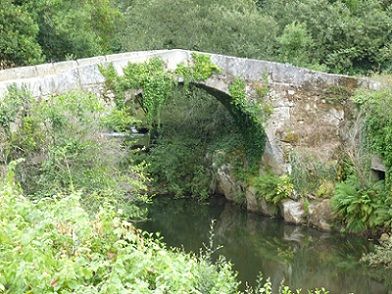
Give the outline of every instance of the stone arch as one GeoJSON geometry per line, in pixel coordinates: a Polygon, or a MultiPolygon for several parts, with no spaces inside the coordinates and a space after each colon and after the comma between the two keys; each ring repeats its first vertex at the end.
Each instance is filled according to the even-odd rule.
{"type": "MultiPolygon", "coordinates": [[[[344,109],[325,104],[318,94],[328,87],[342,87],[350,89],[361,87],[372,89],[378,89],[382,87],[382,83],[366,79],[317,72],[306,69],[279,63],[213,54],[203,53],[209,55],[212,62],[222,69],[221,75],[210,78],[198,85],[215,96],[223,97],[229,93],[228,88],[234,76],[244,80],[250,85],[262,79],[263,74],[268,74],[271,92],[269,96],[273,104],[273,114],[266,126],[265,131],[267,135],[266,151],[263,160],[279,171],[287,171],[289,167],[285,158],[285,152],[294,146],[287,138],[287,132],[294,131],[298,133],[293,135],[305,138],[316,133],[323,139],[312,142],[305,142],[304,148],[320,149],[327,154],[331,148],[335,148],[341,141],[339,134],[341,126],[344,121],[344,109]],[[309,111],[317,110],[313,115],[313,120],[317,120],[324,125],[323,132],[318,131],[318,125],[313,123],[311,119],[298,122],[299,116],[303,114],[301,107],[309,107],[309,111]]],[[[168,70],[173,70],[181,63],[189,64],[192,59],[192,51],[174,49],[169,50],[146,51],[125,53],[54,63],[10,69],[0,71],[0,99],[6,92],[8,87],[13,84],[27,87],[35,97],[52,95],[76,89],[82,89],[100,93],[103,89],[104,79],[99,70],[99,65],[107,65],[111,63],[120,74],[125,66],[129,63],[140,63],[157,56],[164,61],[168,70]]]]}

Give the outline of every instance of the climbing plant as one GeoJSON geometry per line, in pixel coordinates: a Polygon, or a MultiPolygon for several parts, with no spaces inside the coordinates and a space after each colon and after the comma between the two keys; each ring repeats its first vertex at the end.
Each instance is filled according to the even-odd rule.
{"type": "Polygon", "coordinates": [[[220,73],[221,69],[213,63],[208,55],[194,53],[192,54],[193,64],[189,66],[183,63],[176,68],[175,73],[183,78],[184,78],[185,84],[189,85],[190,82],[198,82],[207,80],[211,76],[216,73],[220,73]]]}
{"type": "Polygon", "coordinates": [[[117,107],[122,108],[126,107],[126,91],[132,89],[143,91],[143,97],[139,101],[140,105],[145,112],[148,125],[151,127],[153,123],[157,121],[159,127],[159,123],[160,111],[163,104],[168,97],[172,92],[175,82],[172,73],[165,71],[164,64],[162,60],[158,58],[154,58],[144,63],[140,64],[130,63],[124,70],[124,76],[119,76],[112,65],[106,68],[102,67],[100,69],[106,80],[106,86],[114,92],[116,96],[116,103],[117,107]]]}
{"type": "Polygon", "coordinates": [[[242,133],[248,162],[251,168],[256,167],[256,164],[259,162],[264,151],[265,142],[266,138],[263,126],[263,114],[262,109],[256,101],[247,99],[245,81],[237,79],[229,86],[229,92],[232,98],[228,107],[235,121],[237,126],[242,133]]]}
{"type": "Polygon", "coordinates": [[[158,58],[153,58],[143,64],[130,63],[124,69],[124,76],[119,76],[113,66],[103,67],[99,69],[106,79],[106,87],[114,92],[116,96],[116,103],[118,107],[123,108],[127,101],[126,96],[126,92],[130,90],[141,90],[143,94],[142,97],[137,98],[139,103],[146,115],[147,124],[151,127],[155,122],[159,128],[160,122],[160,115],[161,109],[166,100],[173,94],[174,87],[179,83],[179,77],[183,78],[187,87],[192,82],[199,81],[203,81],[207,79],[212,75],[219,72],[219,68],[211,62],[209,55],[193,54],[193,63],[190,67],[184,64],[180,64],[174,72],[166,71],[164,62],[158,58]]]}

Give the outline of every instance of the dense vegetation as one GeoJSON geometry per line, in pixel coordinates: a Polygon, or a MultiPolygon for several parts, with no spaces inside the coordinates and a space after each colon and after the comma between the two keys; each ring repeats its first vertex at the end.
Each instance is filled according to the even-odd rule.
{"type": "Polygon", "coordinates": [[[113,52],[120,48],[115,36],[117,28],[121,24],[122,14],[114,1],[100,0],[88,1],[44,0],[28,0],[24,1],[14,0],[5,0],[0,2],[0,24],[2,28],[0,44],[0,67],[34,64],[46,61],[58,61],[73,58],[77,58],[113,52]]]}
{"type": "Polygon", "coordinates": [[[87,196],[81,192],[74,192],[70,194],[58,194],[50,198],[43,198],[33,203],[23,196],[9,173],[7,181],[0,185],[0,202],[1,206],[0,217],[0,293],[7,293],[179,293],[236,293],[238,285],[230,264],[222,260],[213,264],[210,260],[211,250],[199,257],[168,249],[160,242],[147,234],[143,234],[135,229],[132,224],[125,220],[129,217],[122,211],[116,210],[111,204],[102,200],[99,211],[91,216],[80,204],[81,199],[87,196]]]}
{"type": "Polygon", "coordinates": [[[230,0],[225,1],[187,0],[172,1],[168,0],[119,0],[81,1],[76,4],[70,1],[28,1],[6,0],[0,3],[0,25],[4,27],[0,44],[0,59],[2,66],[33,64],[45,60],[49,61],[89,56],[112,52],[172,48],[180,48],[279,61],[338,73],[367,74],[374,72],[391,72],[392,48],[392,13],[389,0],[313,0],[277,1],[230,0]]]}
{"type": "Polygon", "coordinates": [[[94,95],[80,92],[70,93],[48,99],[33,100],[27,91],[11,88],[8,95],[2,99],[0,104],[1,164],[9,166],[3,172],[3,179],[0,185],[1,222],[0,237],[0,292],[11,293],[43,293],[52,292],[71,293],[148,293],[155,291],[198,293],[233,293],[237,291],[238,283],[229,263],[222,260],[214,263],[210,262],[211,248],[199,257],[167,249],[162,243],[151,236],[137,231],[130,223],[124,220],[141,217],[141,210],[135,206],[135,202],[143,200],[146,180],[142,166],[133,163],[134,156],[127,146],[128,142],[112,142],[101,137],[105,130],[122,124],[129,115],[119,117],[116,109],[109,113],[105,112],[103,102],[94,95]]]}
{"type": "MultiPolygon", "coordinates": [[[[239,283],[230,264],[222,258],[216,258],[213,240],[200,255],[187,254],[182,251],[170,249],[154,236],[136,230],[129,219],[141,217],[140,210],[134,203],[145,200],[144,194],[146,181],[143,166],[135,163],[135,155],[128,147],[132,142],[112,142],[102,137],[105,131],[123,127],[125,122],[135,121],[133,116],[116,108],[109,112],[105,110],[103,102],[94,95],[81,92],[74,92],[39,100],[32,99],[27,90],[10,88],[8,95],[1,100],[0,107],[1,160],[2,178],[0,185],[0,293],[154,293],[159,292],[182,293],[239,293],[239,283]]],[[[271,282],[261,280],[255,289],[247,288],[245,293],[271,293],[271,282]]],[[[279,293],[292,294],[289,288],[282,285],[279,293]]],[[[196,100],[204,104],[207,98],[196,93],[196,100]]],[[[329,293],[324,290],[315,290],[315,293],[329,293]]],[[[209,130],[214,133],[216,125],[212,125],[209,130]]],[[[220,107],[206,103],[206,106],[220,107]]]]}
{"type": "MultiPolygon", "coordinates": [[[[391,165],[392,128],[391,91],[359,92],[354,96],[363,124],[353,138],[354,146],[345,146],[339,167],[320,166],[318,161],[303,154],[290,154],[293,169],[290,176],[278,176],[269,171],[259,175],[258,165],[265,142],[263,127],[269,108],[246,100],[244,81],[236,80],[229,87],[231,97],[213,97],[195,86],[195,82],[202,81],[220,71],[206,56],[194,54],[194,66],[180,65],[175,72],[165,72],[163,62],[156,58],[145,64],[129,64],[121,78],[112,67],[102,68],[108,88],[115,93],[115,105],[111,111],[96,95],[78,92],[34,100],[26,90],[12,88],[0,101],[0,173],[5,180],[0,189],[0,292],[111,292],[176,291],[200,293],[233,293],[239,288],[230,265],[223,261],[212,263],[208,254],[198,257],[170,250],[158,241],[137,231],[120,218],[140,218],[144,212],[135,204],[148,200],[147,189],[183,196],[191,195],[205,200],[213,191],[215,168],[228,161],[242,185],[255,185],[259,196],[276,206],[285,198],[294,198],[314,192],[317,197],[332,197],[333,207],[343,228],[351,232],[390,232],[392,223],[391,165]],[[134,140],[115,142],[102,135],[108,131],[127,132],[131,125],[149,129],[145,152],[131,150],[134,140]],[[389,169],[385,181],[376,181],[369,171],[369,161],[373,153],[380,155],[389,169]],[[130,95],[131,90],[141,90],[143,95],[130,95]],[[189,276],[182,275],[187,267],[189,276]],[[182,76],[184,83],[177,82],[182,76]]],[[[0,4],[0,68],[72,59],[124,51],[179,48],[284,62],[329,72],[367,75],[392,72],[392,12],[390,0],[311,0],[279,1],[228,0],[224,1],[188,0],[84,0],[79,2],[63,0],[3,0],[0,4]]],[[[391,266],[391,241],[386,241],[367,259],[370,263],[391,266]]],[[[268,92],[266,80],[263,87],[254,89],[261,97],[268,92]]],[[[269,294],[270,282],[254,291],[269,294]]]]}
{"type": "Polygon", "coordinates": [[[391,102],[392,97],[390,89],[372,92],[360,90],[352,99],[357,105],[359,113],[358,127],[353,129],[358,129],[350,136],[354,139],[345,146],[345,155],[349,164],[346,169],[343,181],[337,184],[335,194],[333,198],[333,203],[338,214],[342,219],[344,224],[350,231],[359,232],[368,230],[373,231],[380,229],[391,231],[391,226],[392,214],[391,205],[392,201],[390,168],[392,163],[391,158],[391,138],[392,122],[390,117],[391,109],[391,102]],[[385,179],[380,181],[371,171],[370,166],[371,158],[375,155],[379,155],[384,161],[387,168],[385,179]]]}
{"type": "Polygon", "coordinates": [[[116,202],[121,201],[129,204],[141,197],[146,189],[143,167],[132,164],[132,158],[127,150],[117,143],[109,140],[103,136],[105,124],[112,115],[105,112],[104,105],[95,95],[79,92],[75,92],[40,100],[33,99],[28,91],[10,88],[9,92],[0,102],[0,164],[6,166],[11,162],[23,158],[24,162],[19,164],[17,170],[17,178],[25,193],[34,198],[39,198],[52,195],[60,191],[69,191],[84,190],[92,198],[85,203],[90,207],[100,205],[95,201],[101,198],[112,199],[116,202]]]}

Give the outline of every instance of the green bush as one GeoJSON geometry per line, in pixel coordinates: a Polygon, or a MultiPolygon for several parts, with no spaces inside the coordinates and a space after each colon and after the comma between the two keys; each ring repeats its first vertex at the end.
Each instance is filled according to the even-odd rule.
{"type": "Polygon", "coordinates": [[[251,184],[256,188],[256,196],[262,198],[271,203],[275,204],[279,204],[282,200],[293,197],[294,187],[289,176],[285,175],[281,176],[277,176],[269,172],[267,172],[264,174],[256,177],[251,180],[251,184]]]}
{"type": "Polygon", "coordinates": [[[335,211],[341,220],[344,226],[348,231],[355,232],[372,231],[383,227],[387,229],[390,229],[392,218],[392,211],[391,207],[392,201],[385,188],[383,182],[377,182],[368,187],[363,187],[355,176],[351,176],[345,181],[337,184],[335,194],[332,199],[332,204],[335,211]]]}
{"type": "MultiPolygon", "coordinates": [[[[213,262],[211,256],[215,251],[212,238],[206,249],[200,255],[188,254],[180,250],[168,249],[165,244],[151,234],[141,232],[125,219],[129,217],[121,210],[117,210],[108,202],[102,201],[96,214],[88,214],[79,201],[87,196],[81,192],[74,192],[70,194],[58,193],[53,197],[41,199],[33,202],[23,196],[13,178],[13,171],[16,161],[10,165],[6,180],[0,183],[0,262],[0,292],[9,293],[181,293],[243,293],[238,289],[240,284],[231,265],[221,257],[213,262]]],[[[272,285],[269,279],[265,282],[260,278],[255,289],[247,287],[245,293],[272,293],[272,285]]],[[[284,294],[301,293],[301,289],[294,292],[282,284],[278,293],[284,294]]],[[[327,294],[328,290],[316,290],[306,293],[327,294]]]]}
{"type": "Polygon", "coordinates": [[[275,37],[277,29],[275,22],[272,18],[260,12],[252,1],[243,0],[209,1],[180,0],[176,1],[164,0],[150,0],[146,1],[138,0],[132,2],[124,14],[126,23],[121,39],[124,50],[129,51],[178,48],[248,57],[266,58],[271,52],[276,42],[275,37]]]}
{"type": "Polygon", "coordinates": [[[312,37],[307,29],[306,24],[294,22],[293,23],[286,25],[281,36],[277,38],[278,42],[280,46],[279,59],[284,62],[290,62],[295,65],[304,67],[312,65],[312,56],[311,56],[314,44],[312,37]]]}
{"type": "Polygon", "coordinates": [[[181,293],[237,293],[238,282],[230,264],[222,260],[213,263],[206,257],[201,257],[167,249],[165,245],[148,234],[139,232],[126,220],[128,216],[119,211],[114,210],[113,206],[104,201],[100,203],[99,212],[92,216],[86,212],[80,204],[80,199],[87,197],[81,192],[66,194],[57,193],[53,198],[44,198],[33,203],[22,195],[10,178],[10,182],[0,185],[0,248],[0,292],[11,293],[152,293],[160,292],[181,293]]]}
{"type": "Polygon", "coordinates": [[[6,165],[11,161],[21,158],[26,160],[17,167],[17,178],[26,193],[34,197],[50,196],[58,191],[69,190],[73,191],[81,189],[89,192],[88,195],[94,195],[95,199],[84,199],[89,207],[96,208],[98,199],[104,198],[121,200],[125,203],[137,199],[146,190],[143,164],[136,166],[128,151],[122,147],[120,143],[103,137],[104,129],[100,120],[107,120],[102,103],[95,95],[79,92],[73,92],[57,96],[53,96],[47,99],[33,100],[27,92],[11,89],[9,93],[0,103],[0,132],[4,146],[0,151],[1,164],[6,165]]]}
{"type": "Polygon", "coordinates": [[[0,69],[18,65],[35,64],[43,61],[42,50],[36,40],[39,30],[39,28],[25,7],[20,7],[14,4],[15,1],[7,0],[3,0],[0,4],[0,25],[2,29],[2,37],[0,40],[0,69]]]}
{"type": "MultiPolygon", "coordinates": [[[[391,88],[378,91],[359,91],[353,98],[355,102],[359,104],[364,117],[364,134],[366,147],[371,151],[379,155],[384,159],[385,163],[388,167],[392,167],[392,92],[391,88]]],[[[388,185],[390,176],[387,177],[388,185]]]]}
{"type": "Polygon", "coordinates": [[[343,162],[344,173],[343,182],[337,184],[335,194],[332,199],[334,207],[345,228],[353,232],[369,231],[374,232],[378,229],[391,230],[392,216],[391,203],[392,205],[391,182],[390,168],[392,165],[391,147],[392,129],[392,122],[391,118],[392,112],[392,93],[390,89],[386,89],[379,91],[358,91],[353,98],[359,107],[359,113],[362,124],[359,130],[360,134],[355,134],[359,139],[355,139],[356,146],[352,146],[343,162]],[[377,154],[381,156],[387,168],[386,179],[380,182],[376,182],[370,171],[370,158],[373,154],[377,154]]]}
{"type": "Polygon", "coordinates": [[[108,0],[89,0],[76,3],[64,0],[49,1],[43,0],[36,0],[14,1],[7,0],[0,3],[0,24],[2,28],[2,38],[0,42],[0,68],[12,66],[34,64],[46,61],[59,61],[71,58],[80,58],[118,51],[120,47],[116,33],[122,22],[122,15],[116,1],[108,0]]]}
{"type": "Polygon", "coordinates": [[[146,115],[146,121],[150,128],[155,124],[160,125],[160,114],[162,107],[172,92],[175,84],[175,80],[170,73],[166,72],[164,62],[158,58],[154,58],[142,64],[134,64],[130,63],[124,70],[124,76],[120,77],[116,72],[113,66],[111,65],[106,68],[102,67],[100,68],[101,72],[106,78],[106,87],[113,91],[116,96],[116,104],[119,109],[122,109],[125,105],[125,92],[132,89],[137,90],[143,90],[143,97],[138,101],[141,107],[144,111],[146,115]]]}
{"type": "Polygon", "coordinates": [[[114,108],[108,114],[103,117],[102,121],[104,126],[110,130],[117,132],[125,132],[130,131],[130,127],[140,123],[140,121],[131,116],[129,112],[126,108],[118,109],[119,108],[114,108]]]}

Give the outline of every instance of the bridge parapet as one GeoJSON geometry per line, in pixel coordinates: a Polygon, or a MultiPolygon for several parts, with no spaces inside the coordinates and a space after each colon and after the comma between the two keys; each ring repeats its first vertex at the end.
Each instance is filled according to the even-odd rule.
{"type": "MultiPolygon", "coordinates": [[[[228,94],[229,85],[236,77],[245,80],[248,86],[252,87],[255,83],[263,83],[263,77],[267,76],[270,90],[268,96],[263,98],[274,108],[265,128],[268,138],[267,146],[264,160],[278,172],[288,171],[292,168],[287,154],[297,151],[308,155],[313,154],[321,160],[326,162],[333,159],[335,151],[342,145],[341,131],[346,120],[346,109],[344,103],[325,96],[325,90],[331,88],[342,88],[352,90],[359,87],[371,89],[378,89],[382,87],[380,83],[372,80],[318,72],[285,64],[206,53],[214,63],[222,69],[222,74],[215,75],[201,84],[213,95],[220,93],[228,94]]],[[[160,57],[165,63],[168,70],[174,70],[178,64],[191,62],[193,52],[179,49],[169,50],[146,51],[125,53],[81,59],[69,61],[9,69],[0,71],[0,100],[10,85],[24,86],[28,88],[34,97],[47,96],[77,89],[99,92],[103,85],[104,79],[99,70],[99,65],[107,65],[111,63],[120,74],[128,63],[140,63],[154,57],[160,57]]]]}

